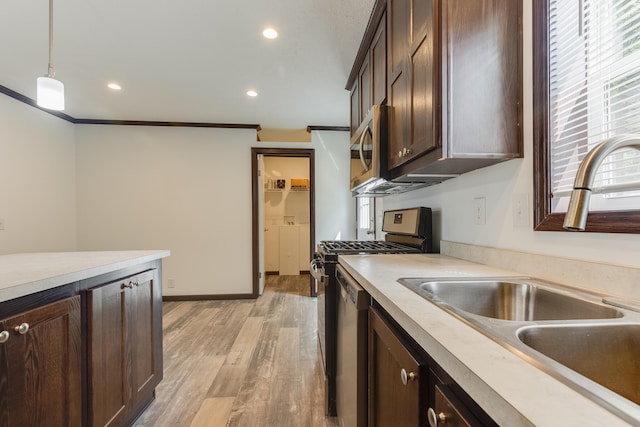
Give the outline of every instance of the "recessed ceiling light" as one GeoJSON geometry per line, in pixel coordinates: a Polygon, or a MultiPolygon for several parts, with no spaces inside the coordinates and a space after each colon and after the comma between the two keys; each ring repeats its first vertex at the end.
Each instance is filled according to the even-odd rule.
{"type": "Polygon", "coordinates": [[[256,91],[252,90],[249,90],[245,93],[250,97],[257,97],[258,93],[256,91]]]}
{"type": "Polygon", "coordinates": [[[262,33],[265,38],[270,39],[274,39],[278,37],[278,32],[273,28],[269,27],[269,28],[264,29],[262,33]]]}
{"type": "Polygon", "coordinates": [[[122,88],[120,85],[114,82],[112,82],[107,84],[107,87],[112,90],[117,91],[121,90],[122,88]]]}

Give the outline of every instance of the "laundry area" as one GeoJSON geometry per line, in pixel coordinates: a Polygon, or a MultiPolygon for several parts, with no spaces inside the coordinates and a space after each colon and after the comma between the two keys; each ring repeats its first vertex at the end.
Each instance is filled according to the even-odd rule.
{"type": "Polygon", "coordinates": [[[309,158],[264,156],[264,214],[265,270],[267,274],[296,275],[308,271],[310,260],[310,183],[309,158]]]}

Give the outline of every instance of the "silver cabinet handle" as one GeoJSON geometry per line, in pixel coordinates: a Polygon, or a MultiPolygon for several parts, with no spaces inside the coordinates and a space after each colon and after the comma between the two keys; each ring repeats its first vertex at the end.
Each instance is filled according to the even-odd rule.
{"type": "Polygon", "coordinates": [[[123,289],[127,288],[132,289],[133,287],[133,285],[131,281],[130,283],[126,284],[127,283],[122,283],[121,285],[121,289],[123,289]]]}
{"type": "Polygon", "coordinates": [[[25,322],[20,325],[15,327],[15,331],[21,335],[23,335],[27,333],[29,329],[29,324],[25,322]]]}
{"type": "Polygon", "coordinates": [[[4,330],[1,332],[0,333],[0,344],[7,342],[10,337],[10,335],[8,331],[4,330]]]}
{"type": "Polygon", "coordinates": [[[413,372],[406,373],[408,372],[403,368],[402,370],[401,368],[401,379],[402,383],[406,386],[407,385],[409,381],[413,381],[416,377],[417,375],[413,372]]]}
{"type": "Polygon", "coordinates": [[[437,427],[440,422],[444,424],[446,421],[447,416],[443,413],[436,414],[436,413],[433,408],[429,408],[428,411],[428,418],[429,426],[432,427],[437,427]]]}

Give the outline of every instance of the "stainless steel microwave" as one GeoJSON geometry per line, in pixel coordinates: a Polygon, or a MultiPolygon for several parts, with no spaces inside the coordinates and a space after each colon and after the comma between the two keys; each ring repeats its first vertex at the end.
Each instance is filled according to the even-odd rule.
{"type": "Polygon", "coordinates": [[[352,195],[357,196],[376,186],[381,180],[386,182],[387,174],[387,158],[386,149],[388,145],[388,121],[389,107],[382,105],[374,105],[351,138],[350,151],[350,174],[351,178],[350,185],[352,195]]]}
{"type": "Polygon", "coordinates": [[[390,179],[391,173],[387,166],[387,149],[389,145],[389,122],[394,111],[391,107],[384,105],[374,105],[351,138],[350,152],[351,174],[350,188],[353,196],[358,197],[374,197],[400,193],[439,183],[447,179],[457,176],[457,174],[423,174],[409,173],[390,179]]]}

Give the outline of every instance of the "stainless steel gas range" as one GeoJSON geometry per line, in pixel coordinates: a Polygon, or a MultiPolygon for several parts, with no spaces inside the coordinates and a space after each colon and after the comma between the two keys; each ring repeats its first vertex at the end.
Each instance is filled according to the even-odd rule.
{"type": "Polygon", "coordinates": [[[415,208],[389,211],[384,212],[382,231],[386,232],[385,241],[321,241],[318,245],[317,250],[311,263],[310,272],[316,280],[316,290],[318,298],[318,334],[325,374],[325,404],[326,414],[330,416],[336,416],[336,374],[337,340],[337,303],[339,295],[338,284],[336,278],[336,270],[339,255],[362,254],[384,254],[425,253],[432,252],[432,217],[430,208],[419,207],[415,208]]]}

